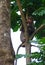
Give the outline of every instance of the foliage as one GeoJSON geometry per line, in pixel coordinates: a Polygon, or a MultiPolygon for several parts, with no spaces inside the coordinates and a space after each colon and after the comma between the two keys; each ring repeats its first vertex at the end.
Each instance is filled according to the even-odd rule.
{"type": "Polygon", "coordinates": [[[40,45],[41,44],[45,44],[45,37],[44,37],[40,39],[39,40],[40,45]]]}
{"type": "MultiPolygon", "coordinates": [[[[36,29],[42,24],[44,23],[45,25],[45,0],[20,0],[21,2],[24,14],[26,16],[27,11],[29,16],[33,16],[34,20],[36,21],[35,26],[36,29]],[[40,23],[39,24],[39,22],[40,22],[40,23]]],[[[16,13],[19,11],[18,7],[16,3],[16,0],[12,0],[10,1],[14,3],[11,3],[11,26],[13,30],[13,31],[17,31],[20,26],[21,22],[21,16],[16,13]]],[[[39,38],[45,36],[44,32],[45,30],[44,29],[40,31],[36,36],[39,38]]]]}
{"type": "Polygon", "coordinates": [[[18,59],[22,57],[26,58],[27,57],[31,57],[29,58],[36,59],[27,65],[44,65],[45,63],[45,44],[44,46],[45,41],[45,37],[40,39],[39,38],[38,43],[40,43],[37,47],[40,49],[40,52],[36,52],[29,54],[28,53],[24,55],[25,54],[17,54],[16,57],[18,59]],[[41,43],[41,42],[42,42],[43,43],[41,43]]]}
{"type": "MultiPolygon", "coordinates": [[[[45,24],[45,0],[19,0],[21,1],[22,9],[23,7],[23,12],[26,18],[26,14],[28,13],[28,15],[33,17],[34,21],[36,21],[35,24],[34,23],[36,30],[41,24],[45,24]]],[[[31,53],[31,55],[25,54],[27,55],[21,55],[23,54],[16,55],[16,58],[21,58],[22,56],[26,57],[30,57],[34,59],[34,58],[37,59],[38,62],[34,61],[28,64],[29,65],[44,65],[45,63],[45,26],[43,29],[38,32],[35,36],[37,39],[37,43],[38,41],[39,46],[38,46],[40,50],[40,52],[31,53]]],[[[19,11],[18,7],[16,3],[16,0],[12,0],[10,1],[14,3],[9,4],[11,5],[11,11],[10,9],[11,15],[11,29],[12,27],[13,31],[17,31],[18,29],[19,28],[20,28],[21,23],[22,19],[21,21],[21,15],[17,14],[18,10],[19,11]]],[[[34,40],[33,42],[35,42],[34,40]]],[[[31,40],[31,42],[32,42],[32,41],[31,40]]]]}
{"type": "Polygon", "coordinates": [[[16,59],[18,59],[24,56],[23,54],[16,54],[16,59]]]}

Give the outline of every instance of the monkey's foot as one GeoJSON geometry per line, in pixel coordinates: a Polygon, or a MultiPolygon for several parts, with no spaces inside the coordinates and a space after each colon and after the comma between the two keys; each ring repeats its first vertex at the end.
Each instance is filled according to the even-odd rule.
{"type": "Polygon", "coordinates": [[[25,42],[22,42],[22,47],[25,47],[25,42]]]}

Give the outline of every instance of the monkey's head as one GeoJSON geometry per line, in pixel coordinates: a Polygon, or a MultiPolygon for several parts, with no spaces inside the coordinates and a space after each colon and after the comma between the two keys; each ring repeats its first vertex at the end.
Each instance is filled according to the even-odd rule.
{"type": "Polygon", "coordinates": [[[29,16],[26,22],[27,23],[32,24],[33,23],[33,19],[30,15],[30,18],[29,16]]]}

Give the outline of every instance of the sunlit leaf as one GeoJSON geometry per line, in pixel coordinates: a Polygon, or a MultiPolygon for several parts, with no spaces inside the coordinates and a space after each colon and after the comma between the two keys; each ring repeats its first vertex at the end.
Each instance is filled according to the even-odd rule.
{"type": "Polygon", "coordinates": [[[39,9],[33,12],[33,15],[37,15],[42,16],[45,14],[45,7],[40,7],[39,9]]]}

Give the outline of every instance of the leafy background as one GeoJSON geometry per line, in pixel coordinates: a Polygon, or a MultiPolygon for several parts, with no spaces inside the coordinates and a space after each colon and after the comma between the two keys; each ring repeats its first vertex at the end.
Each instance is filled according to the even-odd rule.
{"type": "MultiPolygon", "coordinates": [[[[28,13],[28,15],[33,17],[34,21],[36,21],[34,25],[36,29],[42,24],[45,24],[45,0],[20,0],[21,2],[21,3],[23,10],[24,15],[26,16],[27,11],[28,13]]],[[[34,59],[34,58],[37,59],[38,62],[35,61],[28,64],[29,65],[45,65],[45,26],[43,29],[38,32],[35,36],[37,40],[39,49],[40,49],[40,52],[38,53],[39,52],[31,53],[31,57],[30,55],[22,55],[20,54],[21,55],[16,55],[16,58],[21,58],[22,56],[26,57],[30,57],[34,59]]],[[[17,14],[17,13],[19,10],[17,5],[16,0],[11,0],[10,6],[11,8],[10,7],[11,19],[11,27],[15,33],[18,29],[19,29],[22,21],[21,19],[21,15],[17,14]],[[12,4],[12,2],[13,2],[13,3],[12,4]]],[[[35,40],[34,39],[34,41],[35,41],[35,40]]]]}

